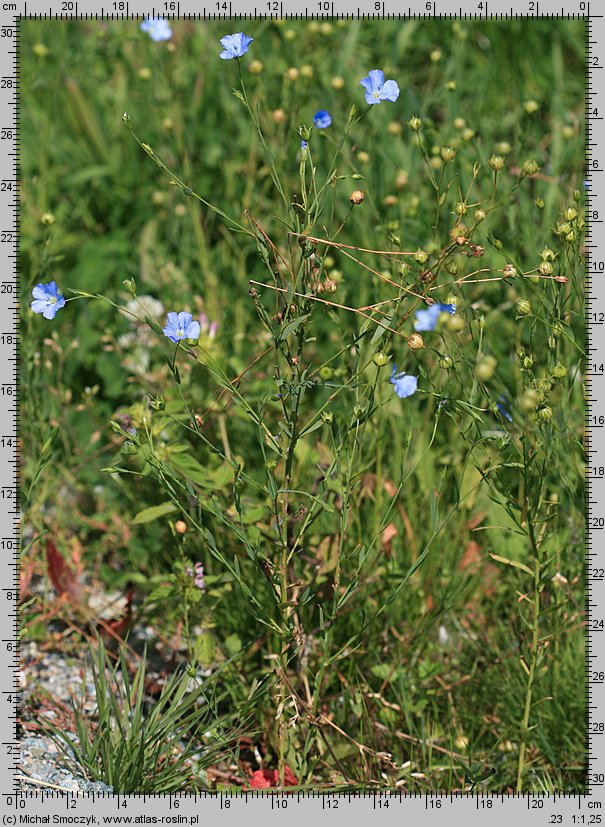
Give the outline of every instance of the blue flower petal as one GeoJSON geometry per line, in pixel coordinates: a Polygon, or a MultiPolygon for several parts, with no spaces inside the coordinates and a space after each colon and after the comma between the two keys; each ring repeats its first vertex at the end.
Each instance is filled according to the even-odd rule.
{"type": "Polygon", "coordinates": [[[329,127],[332,123],[332,119],[330,113],[326,110],[319,110],[314,116],[313,121],[316,128],[320,129],[324,129],[329,127]]]}
{"type": "Polygon", "coordinates": [[[220,43],[224,47],[224,51],[220,53],[220,58],[226,60],[242,57],[248,50],[250,44],[254,39],[240,32],[231,35],[227,35],[220,39],[220,43]]]}
{"type": "Polygon", "coordinates": [[[397,373],[397,366],[394,365],[390,380],[390,381],[394,386],[395,393],[400,398],[406,398],[416,393],[418,381],[417,377],[408,375],[404,373],[397,373]]]}
{"type": "Polygon", "coordinates": [[[385,82],[383,71],[375,69],[368,72],[368,76],[360,81],[365,90],[365,96],[367,104],[376,104],[384,100],[393,102],[397,100],[400,92],[398,85],[394,80],[389,80],[385,82]]]}
{"type": "Polygon", "coordinates": [[[47,284],[40,283],[32,289],[32,295],[34,299],[30,306],[34,313],[41,314],[47,319],[54,319],[59,309],[65,306],[65,299],[59,291],[55,281],[52,281],[47,284]]]}
{"type": "Polygon", "coordinates": [[[398,85],[394,80],[387,80],[384,84],[380,92],[380,99],[395,102],[399,96],[400,92],[398,85]]]}

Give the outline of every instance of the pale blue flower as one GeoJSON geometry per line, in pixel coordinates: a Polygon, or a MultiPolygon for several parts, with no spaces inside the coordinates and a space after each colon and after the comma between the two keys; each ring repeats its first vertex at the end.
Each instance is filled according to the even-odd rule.
{"type": "Polygon", "coordinates": [[[173,312],[168,313],[167,318],[167,325],[162,329],[165,336],[175,343],[187,339],[195,340],[199,338],[201,331],[199,321],[192,321],[192,314],[184,311],[179,313],[173,312]]]}
{"type": "Polygon", "coordinates": [[[140,29],[144,32],[147,33],[154,42],[158,42],[170,40],[172,36],[172,31],[168,21],[162,18],[150,17],[146,17],[140,25],[140,29]]]}
{"type": "Polygon", "coordinates": [[[501,394],[497,400],[496,407],[499,413],[507,420],[512,423],[513,419],[511,414],[509,411],[507,406],[510,406],[510,403],[505,394],[501,394]]]}
{"type": "Polygon", "coordinates": [[[225,36],[219,41],[225,50],[219,54],[221,59],[228,60],[242,57],[248,50],[250,43],[253,41],[252,37],[247,36],[240,32],[235,34],[225,36]]]}
{"type": "Polygon", "coordinates": [[[324,129],[329,127],[332,123],[332,119],[330,113],[326,110],[319,110],[314,116],[313,121],[316,128],[320,129],[324,129]]]}
{"type": "Polygon", "coordinates": [[[55,281],[52,281],[47,284],[40,283],[33,288],[32,293],[34,300],[31,304],[31,308],[34,313],[42,314],[45,318],[50,320],[54,319],[59,309],[65,306],[65,299],[58,289],[55,281]]]}
{"type": "Polygon", "coordinates": [[[437,303],[430,306],[425,311],[424,309],[416,311],[416,320],[413,327],[417,331],[434,331],[441,313],[448,313],[453,316],[456,311],[456,304],[443,304],[437,303]]]}
{"type": "Polygon", "coordinates": [[[365,90],[365,96],[367,104],[377,104],[384,100],[385,101],[396,102],[400,92],[398,85],[394,80],[385,80],[383,71],[375,69],[369,72],[368,76],[360,81],[365,90]]]}
{"type": "Polygon", "coordinates": [[[398,373],[396,364],[394,365],[390,381],[394,386],[395,392],[399,398],[406,398],[416,393],[418,380],[416,376],[406,375],[404,372],[398,373]]]}

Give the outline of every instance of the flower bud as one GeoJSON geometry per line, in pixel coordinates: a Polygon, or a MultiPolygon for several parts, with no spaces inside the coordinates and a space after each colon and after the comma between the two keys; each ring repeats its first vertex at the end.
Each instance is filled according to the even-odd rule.
{"type": "Polygon", "coordinates": [[[533,360],[531,356],[525,356],[522,362],[524,368],[527,370],[531,369],[533,366],[533,360]]]}
{"type": "Polygon", "coordinates": [[[552,388],[551,382],[547,378],[543,378],[538,381],[537,386],[538,389],[541,393],[546,394],[550,392],[552,388]]]}
{"type": "Polygon", "coordinates": [[[178,534],[183,535],[187,532],[187,524],[182,520],[178,520],[174,525],[175,530],[178,534]]]}
{"type": "Polygon", "coordinates": [[[138,72],[138,76],[140,80],[146,81],[151,79],[152,75],[151,69],[147,67],[142,67],[138,72]]]}
{"type": "Polygon", "coordinates": [[[519,400],[519,408],[525,413],[530,413],[534,411],[540,403],[538,392],[535,389],[529,388],[524,390],[519,400]]]}
{"type": "Polygon", "coordinates": [[[538,415],[542,421],[548,421],[552,419],[553,413],[553,409],[549,406],[544,406],[538,411],[538,415]]]}
{"type": "Polygon", "coordinates": [[[286,122],[287,118],[286,114],[284,110],[279,108],[274,110],[271,115],[272,119],[275,124],[282,124],[286,122]]]}
{"type": "Polygon", "coordinates": [[[567,374],[567,368],[563,364],[559,363],[553,368],[552,376],[557,379],[563,379],[567,374]]]}
{"type": "Polygon", "coordinates": [[[359,190],[354,190],[351,194],[349,199],[352,205],[356,206],[361,204],[364,200],[365,196],[363,192],[359,190]]]}
{"type": "Polygon", "coordinates": [[[446,163],[453,161],[456,155],[456,151],[453,147],[449,146],[443,146],[440,151],[440,155],[443,161],[446,163]]]}
{"type": "Polygon", "coordinates": [[[313,78],[314,72],[313,67],[307,64],[306,64],[301,67],[300,72],[301,76],[306,79],[310,79],[313,78]]]}
{"type": "Polygon", "coordinates": [[[134,295],[136,292],[136,283],[134,279],[132,278],[128,278],[130,279],[126,279],[122,282],[128,291],[134,295]]]}
{"type": "Polygon", "coordinates": [[[577,210],[573,207],[569,207],[564,211],[563,215],[566,221],[570,222],[574,221],[577,217],[577,210]]]}
{"type": "Polygon", "coordinates": [[[345,84],[345,80],[340,76],[336,76],[332,78],[331,83],[332,88],[338,91],[344,88],[345,84]]]}
{"type": "Polygon", "coordinates": [[[477,209],[474,213],[474,219],[477,223],[481,222],[486,219],[487,214],[485,210],[481,209],[477,209]]]}
{"type": "Polygon", "coordinates": [[[387,126],[387,130],[388,134],[394,136],[398,136],[402,131],[402,127],[400,123],[396,121],[391,121],[387,126]]]}
{"type": "Polygon", "coordinates": [[[555,337],[553,336],[549,336],[547,340],[548,347],[552,350],[556,349],[557,345],[557,341],[555,337]]]}
{"type": "Polygon", "coordinates": [[[581,195],[580,190],[576,189],[573,193],[573,200],[578,204],[581,200],[581,195]]]}
{"type": "Polygon", "coordinates": [[[359,162],[360,163],[364,164],[368,164],[370,160],[370,157],[368,153],[364,151],[361,151],[357,153],[357,158],[359,162]]]}
{"type": "Polygon", "coordinates": [[[338,287],[337,282],[334,280],[329,278],[324,281],[324,288],[325,292],[332,294],[336,292],[338,287]]]}
{"type": "Polygon", "coordinates": [[[269,459],[265,464],[266,469],[271,472],[273,472],[277,467],[277,461],[274,459],[269,459]]]}
{"type": "Polygon", "coordinates": [[[292,81],[296,81],[298,79],[299,75],[299,71],[296,67],[292,67],[287,70],[287,75],[288,79],[292,81]]]}
{"type": "MultiPolygon", "coordinates": [[[[564,586],[568,586],[568,579],[559,572],[557,572],[551,579],[553,586],[556,590],[560,590],[564,586]]],[[[553,501],[558,502],[558,497],[553,501]]],[[[551,494],[551,503],[553,500],[551,494]]]]}
{"type": "Polygon", "coordinates": [[[539,110],[540,106],[538,102],[534,100],[526,100],[523,105],[526,113],[532,114],[539,110]]]}
{"type": "Polygon", "coordinates": [[[442,58],[443,54],[441,50],[442,49],[437,48],[433,50],[432,50],[430,54],[430,57],[431,61],[435,63],[440,61],[442,58]]]}
{"type": "Polygon", "coordinates": [[[523,176],[528,176],[535,175],[539,171],[540,167],[539,165],[534,159],[524,161],[521,168],[521,172],[523,176]]]}
{"type": "Polygon", "coordinates": [[[161,395],[156,397],[150,397],[150,407],[154,410],[161,411],[165,410],[166,406],[165,401],[161,395]]]}
{"type": "Polygon", "coordinates": [[[263,63],[259,60],[254,60],[249,63],[248,68],[251,74],[257,75],[261,74],[264,68],[263,63]]]}
{"type": "Polygon", "coordinates": [[[330,424],[333,422],[333,418],[334,418],[333,412],[329,411],[323,411],[321,415],[322,420],[326,424],[330,424]]]}
{"type": "Polygon", "coordinates": [[[497,361],[495,357],[488,355],[480,358],[477,363],[475,370],[477,377],[482,381],[488,381],[494,375],[497,365],[497,361]]]}
{"type": "Polygon", "coordinates": [[[570,224],[566,222],[559,222],[556,227],[557,233],[561,236],[566,236],[570,233],[572,228],[570,224]]]}
{"type": "Polygon", "coordinates": [[[552,274],[553,270],[553,265],[548,261],[542,261],[538,267],[538,271],[539,271],[541,275],[546,276],[552,274]]]}
{"type": "Polygon", "coordinates": [[[330,367],[326,366],[322,366],[319,371],[320,378],[326,381],[331,379],[333,375],[333,371],[330,367]]]}
{"type": "Polygon", "coordinates": [[[544,261],[554,261],[555,257],[554,251],[546,246],[545,246],[543,250],[540,254],[540,258],[544,261]]]}
{"type": "Polygon", "coordinates": [[[462,117],[458,117],[454,119],[453,124],[454,128],[461,130],[465,128],[466,124],[465,120],[462,117]]]}
{"type": "Polygon", "coordinates": [[[421,127],[422,123],[421,119],[416,116],[412,116],[408,122],[409,127],[414,131],[419,131],[421,127]]]}
{"type": "Polygon", "coordinates": [[[570,243],[574,241],[575,241],[576,236],[574,231],[573,230],[565,236],[565,240],[570,243]]]}
{"type": "Polygon", "coordinates": [[[429,257],[429,254],[419,249],[416,252],[413,257],[416,262],[423,264],[427,262],[429,257]]]}
{"type": "Polygon", "coordinates": [[[53,214],[49,212],[44,212],[40,217],[40,223],[44,226],[49,226],[53,224],[55,220],[55,218],[53,214]]]}
{"type": "Polygon", "coordinates": [[[405,187],[408,183],[409,177],[407,171],[399,171],[396,176],[395,180],[395,184],[397,189],[401,189],[405,187]]]}
{"type": "Polygon", "coordinates": [[[374,364],[379,367],[385,366],[388,363],[389,359],[388,355],[381,350],[374,355],[373,360],[374,364]]]}
{"type": "Polygon", "coordinates": [[[505,165],[505,160],[502,156],[493,154],[490,158],[488,162],[489,165],[493,171],[497,172],[503,169],[505,165]]]}
{"type": "Polygon", "coordinates": [[[450,356],[446,354],[441,356],[439,360],[439,364],[442,369],[448,370],[453,367],[453,360],[450,356]]]}
{"type": "Polygon", "coordinates": [[[451,333],[456,333],[460,332],[464,329],[465,325],[464,319],[461,316],[457,315],[452,316],[446,313],[445,326],[451,333]]]}
{"type": "Polygon", "coordinates": [[[495,148],[498,153],[502,155],[508,155],[511,151],[511,147],[510,143],[506,141],[503,141],[496,144],[495,148]]]}
{"type": "Polygon", "coordinates": [[[356,419],[360,419],[363,415],[364,411],[364,407],[363,406],[358,404],[359,405],[355,405],[353,409],[353,413],[356,419]]]}
{"type": "Polygon", "coordinates": [[[535,204],[538,209],[544,209],[545,205],[545,202],[543,197],[539,196],[537,196],[534,201],[535,204]]]}
{"type": "Polygon", "coordinates": [[[467,213],[467,207],[465,203],[463,202],[456,202],[455,206],[454,207],[455,213],[458,215],[463,215],[467,213]]]}
{"type": "Polygon", "coordinates": [[[123,124],[126,128],[130,130],[132,129],[131,120],[129,113],[125,111],[123,114],[122,119],[123,124]]]}
{"type": "Polygon", "coordinates": [[[531,314],[531,303],[527,300],[518,300],[516,303],[516,309],[519,316],[525,316],[531,314]]]}
{"type": "Polygon", "coordinates": [[[466,127],[462,132],[462,137],[465,142],[468,142],[472,140],[475,136],[476,135],[475,130],[469,127],[466,127]]]}
{"type": "Polygon", "coordinates": [[[407,341],[408,347],[413,350],[416,350],[424,348],[424,341],[422,336],[418,333],[414,333],[409,336],[407,341]]]}

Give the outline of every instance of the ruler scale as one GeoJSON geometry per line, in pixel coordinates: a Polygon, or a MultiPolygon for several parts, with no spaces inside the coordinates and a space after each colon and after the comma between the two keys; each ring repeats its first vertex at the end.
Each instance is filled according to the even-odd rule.
{"type": "Polygon", "coordinates": [[[4,714],[0,718],[0,806],[4,824],[51,823],[118,824],[103,819],[128,816],[133,824],[200,824],[205,821],[240,825],[243,819],[254,824],[280,817],[295,825],[308,823],[310,818],[325,818],[327,824],[344,825],[354,819],[378,818],[386,825],[420,821],[433,825],[458,820],[467,824],[553,824],[578,825],[605,824],[605,631],[598,633],[599,620],[605,619],[605,497],[605,373],[599,366],[605,363],[605,236],[601,226],[605,220],[605,206],[601,208],[601,186],[605,186],[605,18],[596,0],[574,0],[570,4],[532,0],[506,5],[491,0],[462,6],[454,2],[420,2],[402,9],[392,0],[355,8],[342,0],[304,5],[291,1],[261,4],[272,11],[264,13],[249,0],[210,4],[200,10],[193,0],[165,3],[167,19],[209,20],[287,17],[295,20],[347,19],[479,19],[500,21],[541,18],[583,19],[586,23],[586,118],[587,274],[586,342],[588,347],[586,429],[587,457],[586,519],[586,554],[588,638],[586,660],[588,703],[587,732],[588,794],[463,794],[296,792],[217,793],[152,796],[129,796],[61,792],[43,786],[28,792],[18,789],[19,641],[19,494],[17,473],[19,458],[18,314],[19,278],[19,28],[21,19],[134,20],[146,15],[163,15],[162,10],[127,2],[95,4],[94,0],[52,0],[50,7],[41,0],[0,4],[0,289],[6,301],[0,305],[0,458],[0,623],[0,695],[4,714]]]}

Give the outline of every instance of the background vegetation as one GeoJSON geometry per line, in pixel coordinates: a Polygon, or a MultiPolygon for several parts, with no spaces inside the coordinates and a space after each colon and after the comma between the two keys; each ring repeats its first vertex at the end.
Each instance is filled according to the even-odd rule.
{"type": "MultiPolygon", "coordinates": [[[[380,348],[392,359],[379,375],[362,440],[349,448],[346,602],[332,625],[324,619],[333,594],[344,484],[334,479],[324,512],[308,527],[299,572],[314,599],[300,608],[305,638],[291,666],[287,763],[301,784],[442,790],[515,787],[521,742],[527,742],[524,790],[582,790],[585,786],[583,480],[583,338],[584,26],[579,21],[265,22],[245,24],[254,41],[242,64],[244,80],[289,197],[299,194],[300,124],[310,126],[316,110],[329,109],[334,125],[312,136],[313,161],[323,177],[353,105],[365,111],[359,79],[379,67],[402,89],[398,101],[373,107],[346,138],[330,200],[313,233],[326,239],[346,219],[352,189],[364,190],[365,202],[353,210],[337,240],[361,249],[437,252],[450,243],[450,231],[493,197],[492,155],[506,160],[497,178],[498,199],[516,186],[523,163],[533,158],[541,167],[479,225],[472,239],[484,254],[453,253],[439,279],[438,300],[454,299],[464,328],[426,333],[423,351],[394,336],[371,342],[358,315],[336,308],[317,308],[307,357],[314,380],[304,404],[317,413],[332,393],[331,414],[297,449],[297,487],[315,496],[334,457],[335,427],[346,430],[355,407],[368,403],[357,367],[380,348]],[[400,401],[388,380],[393,363],[419,377],[420,393],[400,401]],[[529,730],[523,728],[530,651],[538,654],[529,730]],[[465,200],[475,164],[480,165],[467,216],[456,216],[454,204],[465,200]],[[537,592],[531,532],[544,538],[537,592]],[[540,613],[539,642],[532,646],[533,597],[540,613]],[[424,155],[408,120],[421,117],[424,155]],[[542,260],[553,263],[552,278],[536,272],[542,260]],[[507,263],[529,276],[502,278],[507,263]],[[457,150],[451,166],[441,159],[444,146],[457,150]],[[321,703],[312,693],[321,671],[321,703]]],[[[23,489],[27,508],[22,565],[24,637],[79,657],[96,630],[135,664],[146,640],[149,669],[165,676],[188,663],[191,675],[214,675],[218,719],[233,711],[239,719],[237,737],[225,738],[226,755],[194,770],[186,761],[183,785],[238,784],[260,766],[277,767],[275,663],[267,656],[275,630],[261,623],[245,584],[270,614],[271,596],[257,562],[217,515],[204,522],[213,538],[177,527],[200,499],[245,526],[246,537],[265,544],[273,529],[267,503],[253,486],[264,481],[267,456],[247,413],[202,364],[181,358],[179,387],[169,369],[173,351],[166,338],[98,300],[70,302],[51,323],[29,312],[31,287],[55,278],[62,289],[102,294],[122,306],[134,300],[123,281],[132,278],[151,318],[163,325],[166,311],[186,309],[204,317],[201,343],[225,378],[245,376],[238,386],[254,410],[276,411],[270,338],[249,295],[249,279],[270,282],[255,239],[232,231],[224,220],[185,193],[141,150],[121,121],[127,110],[133,130],[185,184],[254,231],[246,210],[280,249],[288,251],[286,217],[258,139],[237,96],[237,66],[218,58],[220,36],[242,29],[239,22],[173,23],[173,40],[156,44],[133,23],[25,22],[21,23],[21,199],[23,489]],[[159,462],[186,486],[179,514],[137,443],[124,450],[126,427],[151,433],[159,462]],[[197,560],[204,565],[205,591],[195,588],[187,571],[197,560]],[[181,391],[204,439],[188,426],[181,391]],[[51,538],[67,569],[44,550],[51,538]],[[149,398],[165,400],[165,411],[150,408],[149,398]],[[130,612],[115,607],[128,594],[130,612]]],[[[393,296],[383,278],[408,279],[390,260],[350,250],[372,273],[337,248],[321,249],[326,274],[338,287],[330,300],[355,309],[393,296]]],[[[260,290],[269,314],[280,312],[276,298],[260,290]]],[[[409,263],[417,276],[427,261],[420,255],[409,263]]],[[[401,329],[411,335],[413,315],[401,329]]]]}

